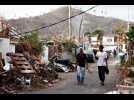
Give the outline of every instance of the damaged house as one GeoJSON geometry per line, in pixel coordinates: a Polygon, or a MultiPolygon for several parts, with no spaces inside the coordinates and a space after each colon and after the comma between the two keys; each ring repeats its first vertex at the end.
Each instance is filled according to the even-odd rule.
{"type": "Polygon", "coordinates": [[[3,61],[3,63],[6,63],[7,61],[6,57],[6,53],[11,52],[15,53],[15,44],[13,44],[11,43],[10,34],[10,28],[7,23],[3,20],[0,20],[0,52],[1,58],[3,61]]]}
{"type": "MultiPolygon", "coordinates": [[[[44,80],[47,80],[49,82],[54,82],[52,81],[58,78],[58,74],[50,67],[52,66],[47,66],[46,64],[41,62],[42,58],[41,59],[40,53],[39,55],[36,49],[38,48],[33,48],[30,42],[28,41],[21,41],[20,37],[23,37],[17,34],[19,34],[14,27],[11,27],[6,21],[2,20],[0,20],[0,94],[6,91],[6,94],[9,90],[10,92],[9,87],[10,85],[12,88],[18,86],[24,88],[28,83],[31,87],[33,83],[35,87],[35,83],[44,82],[44,80]],[[11,86],[11,85],[15,85],[16,86],[11,86]]],[[[44,47],[44,56],[43,60],[48,60],[48,48],[46,47],[44,47]]]]}

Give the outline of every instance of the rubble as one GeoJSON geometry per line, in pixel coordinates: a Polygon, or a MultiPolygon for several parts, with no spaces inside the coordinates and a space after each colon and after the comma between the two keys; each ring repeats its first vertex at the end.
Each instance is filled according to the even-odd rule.
{"type": "MultiPolygon", "coordinates": [[[[53,83],[53,79],[54,80],[58,78],[58,75],[56,71],[55,71],[44,63],[42,63],[41,52],[38,51],[38,48],[34,47],[33,48],[32,42],[24,39],[24,41],[19,37],[16,38],[10,34],[15,34],[17,33],[8,32],[10,31],[10,27],[6,26],[0,33],[0,38],[3,40],[7,39],[5,43],[9,46],[3,49],[3,47],[0,52],[0,94],[13,94],[17,92],[15,91],[26,89],[29,87],[39,86],[37,85],[40,84],[44,85],[49,84],[50,87],[52,85],[49,83],[53,83]],[[12,40],[14,40],[14,45],[12,45],[12,50],[10,51],[8,50],[12,40]],[[10,61],[7,60],[11,59],[10,60],[10,61]],[[9,37],[10,35],[10,39],[9,37]]],[[[51,48],[53,52],[49,52],[52,53],[52,55],[50,54],[51,57],[54,54],[53,53],[57,52],[57,47],[55,46],[51,48]]],[[[3,45],[4,43],[1,45],[4,47],[3,45]]]]}
{"type": "Polygon", "coordinates": [[[16,91],[15,91],[8,87],[1,87],[0,90],[0,94],[16,94],[16,91]]]}
{"type": "Polygon", "coordinates": [[[116,87],[118,88],[118,92],[121,94],[134,94],[134,86],[130,86],[122,85],[117,85],[116,87]]]}
{"type": "Polygon", "coordinates": [[[105,93],[103,94],[121,94],[117,91],[110,91],[105,93]]]}
{"type": "Polygon", "coordinates": [[[52,83],[56,83],[60,80],[57,79],[55,80],[53,80],[52,83]]]}
{"type": "Polygon", "coordinates": [[[14,87],[17,87],[13,90],[21,89],[21,91],[24,87],[25,89],[31,87],[32,87],[33,84],[36,85],[36,82],[35,82],[37,79],[37,83],[43,83],[43,81],[45,86],[45,84],[48,84],[49,88],[50,87],[52,86],[53,80],[57,79],[58,77],[57,73],[52,70],[50,70],[47,66],[46,68],[45,64],[41,64],[38,58],[34,57],[33,58],[35,62],[34,64],[29,63],[25,56],[21,53],[10,53],[11,61],[12,59],[13,68],[11,70],[7,71],[0,72],[0,84],[2,84],[2,86],[0,88],[0,93],[3,94],[12,94],[13,92],[12,93],[12,88],[14,87]],[[9,83],[14,84],[14,86],[13,85],[11,89],[8,85],[9,85],[8,81],[12,80],[13,81],[9,83]],[[7,87],[5,87],[6,85],[7,84],[7,87]]]}
{"type": "Polygon", "coordinates": [[[52,87],[53,86],[50,82],[48,85],[48,87],[52,87]]]}
{"type": "Polygon", "coordinates": [[[43,82],[48,83],[48,80],[43,80],[43,82]]]}
{"type": "Polygon", "coordinates": [[[131,64],[131,66],[127,63],[125,64],[120,66],[119,70],[121,71],[118,71],[122,74],[120,75],[121,77],[119,84],[116,85],[118,86],[116,86],[120,94],[134,94],[134,66],[133,68],[131,64]]]}

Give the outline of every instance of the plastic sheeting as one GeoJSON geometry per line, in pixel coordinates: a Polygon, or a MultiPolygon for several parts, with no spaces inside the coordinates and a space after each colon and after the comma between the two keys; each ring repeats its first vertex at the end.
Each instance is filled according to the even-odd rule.
{"type": "Polygon", "coordinates": [[[12,68],[11,67],[9,63],[5,63],[7,64],[2,68],[6,71],[8,71],[12,68]]]}

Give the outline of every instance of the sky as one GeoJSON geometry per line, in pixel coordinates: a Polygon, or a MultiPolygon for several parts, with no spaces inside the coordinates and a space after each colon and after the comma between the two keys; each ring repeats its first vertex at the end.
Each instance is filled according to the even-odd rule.
{"type": "MultiPolygon", "coordinates": [[[[65,6],[68,6],[66,5],[0,5],[0,16],[2,16],[6,18],[7,19],[17,18],[22,17],[37,16],[42,14],[47,13],[58,8],[65,6]]],[[[88,11],[88,13],[93,14],[99,16],[112,17],[117,18],[128,21],[134,21],[134,5],[100,5],[98,6],[92,10],[90,11],[88,11]]],[[[78,8],[76,9],[86,10],[95,5],[71,5],[72,8],[78,8]]]]}

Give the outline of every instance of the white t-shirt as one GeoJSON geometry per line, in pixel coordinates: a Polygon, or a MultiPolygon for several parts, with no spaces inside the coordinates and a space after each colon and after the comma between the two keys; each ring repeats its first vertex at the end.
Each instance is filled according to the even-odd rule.
{"type": "Polygon", "coordinates": [[[97,64],[97,66],[106,66],[106,61],[105,60],[107,57],[107,53],[105,52],[99,52],[101,51],[97,52],[96,56],[98,57],[97,64]]]}

